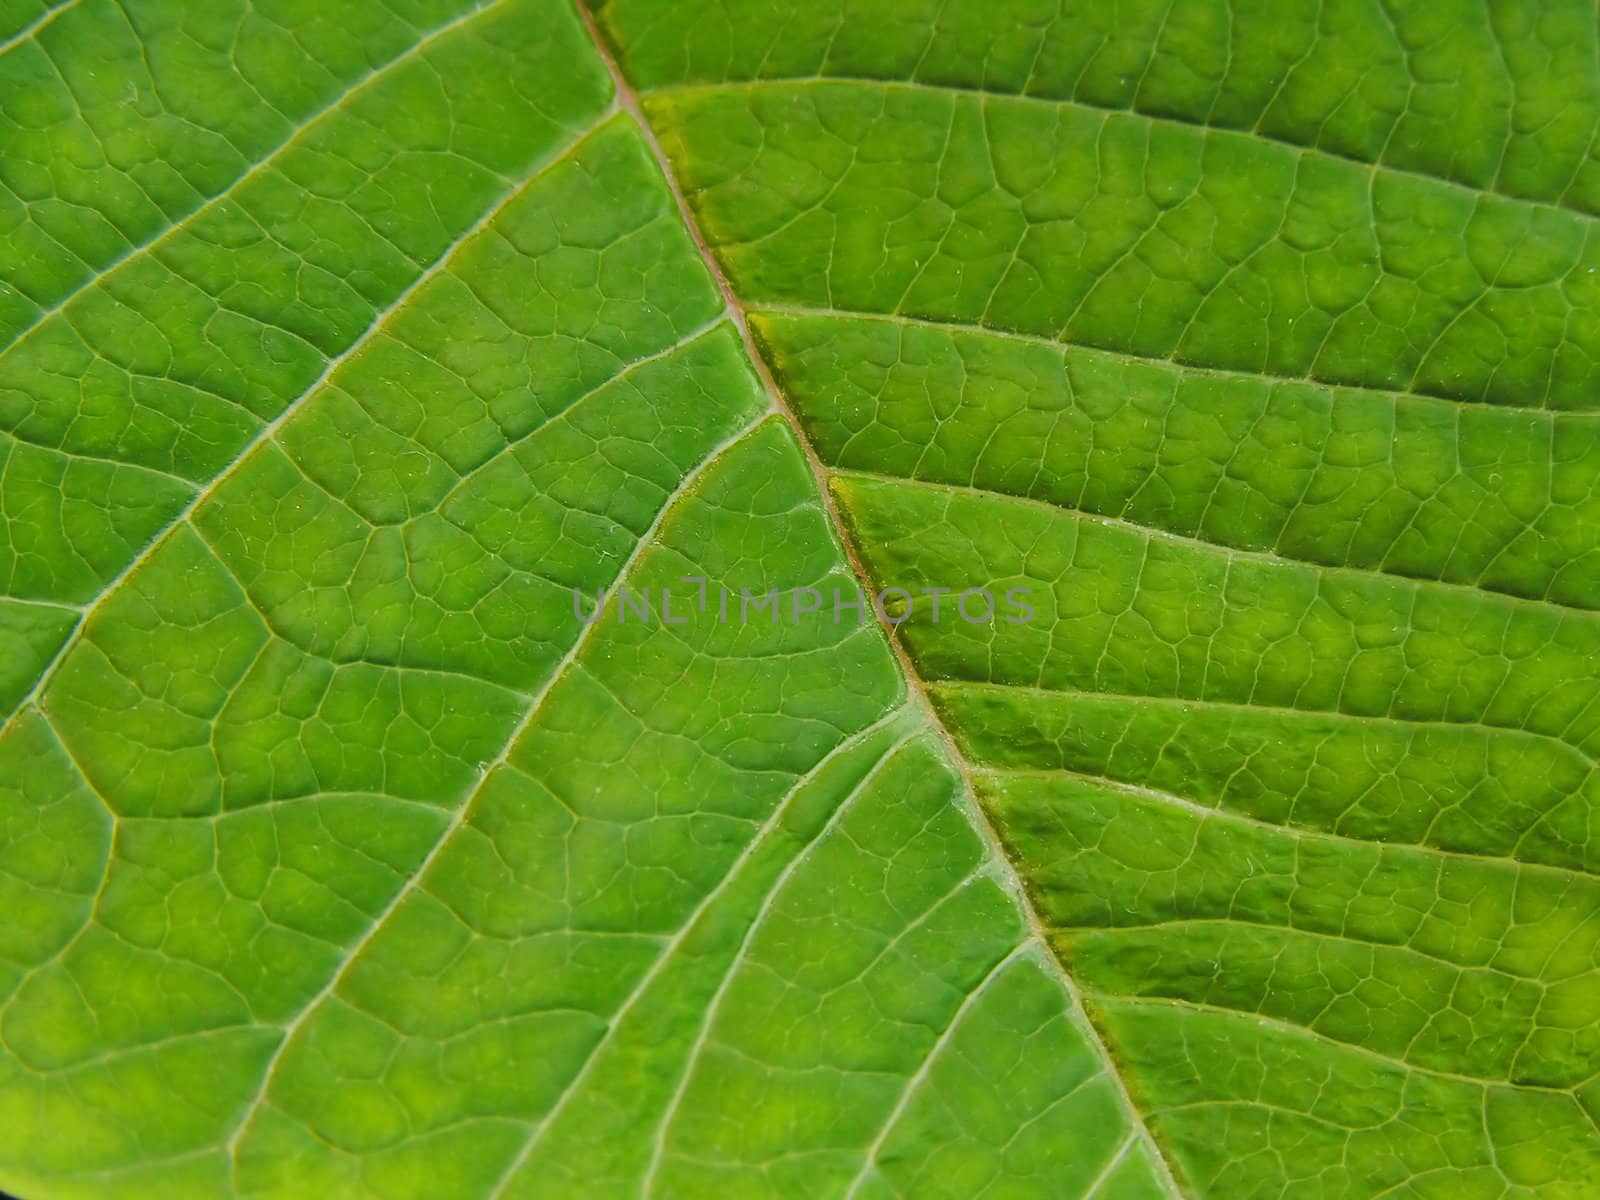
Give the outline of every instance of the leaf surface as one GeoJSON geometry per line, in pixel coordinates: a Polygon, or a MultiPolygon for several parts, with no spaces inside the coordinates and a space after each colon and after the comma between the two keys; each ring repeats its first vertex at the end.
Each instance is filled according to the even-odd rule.
{"type": "Polygon", "coordinates": [[[1600,859],[1594,756],[1600,753],[1600,274],[1596,26],[1583,6],[1074,5],[607,1],[590,14],[553,0],[294,5],[29,0],[0,11],[0,912],[0,1186],[28,1197],[559,1197],[564,1196],[1587,1197],[1600,1173],[1600,859]],[[904,621],[833,609],[833,596],[893,586],[917,595],[904,621]],[[582,613],[606,589],[655,598],[654,612],[582,613]]]}

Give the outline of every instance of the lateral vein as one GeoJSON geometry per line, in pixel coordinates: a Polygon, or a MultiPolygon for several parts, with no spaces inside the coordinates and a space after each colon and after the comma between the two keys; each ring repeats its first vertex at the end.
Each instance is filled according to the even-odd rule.
{"type": "MultiPolygon", "coordinates": [[[[100,284],[130,260],[161,245],[231,197],[264,171],[268,169],[306,133],[375,81],[414,59],[442,39],[502,4],[507,0],[481,0],[469,10],[435,29],[394,58],[358,77],[347,87],[291,129],[287,137],[224,189],[206,199],[201,205],[153,233],[142,242],[132,244],[69,291],[53,305],[40,311],[33,321],[16,332],[0,349],[0,361],[25,341],[32,332],[63,311],[80,296],[100,284]]],[[[81,0],[70,0],[38,23],[41,28],[81,0]]]]}
{"type": "Polygon", "coordinates": [[[78,644],[95,614],[143,564],[152,558],[179,526],[190,523],[195,513],[263,444],[274,439],[280,428],[298,412],[306,400],[317,394],[342,366],[356,356],[419,291],[443,270],[460,250],[484,230],[518,197],[548,170],[565,159],[612,113],[609,109],[516,184],[439,254],[343,351],[329,359],[321,373],[270,422],[261,428],[224,470],[198,491],[169,523],[160,529],[134,558],[84,607],[72,630],[0,730],[3,737],[19,714],[39,703],[59,667],[73,647],[78,644]]]}
{"type": "MultiPolygon", "coordinates": [[[[226,1144],[231,1171],[238,1170],[238,1146],[267,1097],[273,1075],[299,1030],[336,991],[351,968],[400,906],[417,892],[431,868],[465,824],[488,778],[508,762],[515,746],[539,714],[547,698],[579,656],[603,621],[585,625],[536,693],[495,757],[480,767],[465,796],[429,852],[347,952],[325,984],[285,1027],[282,1037],[264,1069],[260,1083],[226,1144]]],[[[655,544],[660,528],[709,470],[764,422],[765,416],[761,414],[709,451],[696,467],[688,472],[665,501],[618,571],[616,579],[620,586],[650,547],[655,544]]]]}

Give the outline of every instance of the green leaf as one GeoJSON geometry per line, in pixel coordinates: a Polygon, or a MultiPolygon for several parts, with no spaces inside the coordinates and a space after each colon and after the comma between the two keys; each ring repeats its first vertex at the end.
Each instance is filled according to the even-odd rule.
{"type": "Polygon", "coordinates": [[[0,1187],[24,1197],[457,1200],[606,1196],[1588,1198],[1600,1163],[1600,34],[1580,2],[1408,5],[1224,2],[612,0],[393,1],[0,0],[0,1187]],[[838,607],[892,587],[902,603],[838,607]]]}

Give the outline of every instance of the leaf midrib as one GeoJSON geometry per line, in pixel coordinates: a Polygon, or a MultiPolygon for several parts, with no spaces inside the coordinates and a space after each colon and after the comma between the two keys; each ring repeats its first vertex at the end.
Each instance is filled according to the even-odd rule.
{"type": "MultiPolygon", "coordinates": [[[[1026,926],[1052,976],[1060,981],[1069,1003],[1080,1019],[1075,1022],[1112,1082],[1132,1128],[1145,1139],[1167,1191],[1180,1200],[1185,1195],[1161,1146],[1155,1139],[1120,1072],[1114,1055],[1084,1005],[1080,989],[1053,953],[1037,913],[996,832],[978,803],[966,761],[928,698],[917,673],[894,628],[875,607],[874,612],[914,703],[943,746],[947,758],[959,777],[961,803],[967,819],[982,840],[1026,926]]],[[[629,82],[596,19],[583,0],[571,0],[612,80],[619,106],[631,116],[664,179],[682,220],[718,289],[743,343],[744,350],[775,410],[789,426],[801,450],[833,532],[859,582],[870,589],[872,580],[854,545],[828,485],[828,472],[775,380],[750,331],[745,304],[736,293],[700,227],[669,159],[645,116],[639,94],[629,82]]],[[[869,1172],[873,1165],[870,1148],[862,1169],[869,1172]]]]}

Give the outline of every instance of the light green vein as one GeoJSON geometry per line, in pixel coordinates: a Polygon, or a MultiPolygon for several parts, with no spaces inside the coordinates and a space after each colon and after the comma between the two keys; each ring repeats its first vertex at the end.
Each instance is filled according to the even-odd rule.
{"type": "MultiPolygon", "coordinates": [[[[288,1025],[265,1067],[255,1093],[239,1119],[226,1145],[231,1171],[238,1171],[239,1147],[255,1117],[266,1102],[274,1073],[298,1032],[325,1001],[332,997],[352,966],[400,906],[420,889],[429,871],[464,826],[487,778],[507,763],[516,744],[533,723],[553,689],[563,679],[603,622],[586,625],[536,694],[494,758],[481,766],[465,798],[420,864],[350,948],[322,988],[301,1009],[288,1025]]],[[[655,518],[617,573],[618,584],[625,582],[640,559],[656,542],[660,529],[701,480],[726,455],[770,419],[763,413],[711,450],[666,499],[655,518]]]]}
{"type": "Polygon", "coordinates": [[[47,308],[41,310],[32,322],[18,330],[0,350],[1,361],[35,330],[62,312],[78,297],[97,286],[130,260],[156,248],[223,203],[275,163],[278,158],[327,117],[333,114],[351,98],[392,71],[410,62],[440,41],[507,1],[503,0],[481,0],[466,12],[433,30],[398,56],[363,74],[291,130],[288,137],[222,191],[215,194],[171,224],[155,231],[143,241],[130,246],[47,308]]]}
{"type": "Polygon", "coordinates": [[[42,13],[30,23],[8,38],[0,44],[0,57],[22,44],[33,40],[59,18],[82,3],[82,0],[65,0],[42,13]]]}
{"type": "Polygon", "coordinates": [[[646,90],[649,95],[697,94],[832,86],[852,87],[971,96],[981,101],[993,99],[1052,108],[1070,108],[1111,117],[1120,116],[1158,126],[1188,130],[1206,137],[1230,137],[1258,142],[1289,151],[1301,158],[1319,158],[1346,163],[1370,173],[1380,172],[1419,180],[1468,194],[1478,200],[1493,199],[1559,214],[1583,222],[1600,221],[1600,214],[1562,203],[1528,197],[1497,188],[1482,188],[1445,176],[1381,161],[1373,161],[1235,126],[1189,120],[1166,113],[1154,113],[1135,107],[1102,104],[1075,98],[1057,98],[921,80],[893,80],[842,74],[663,85],[646,90]]]}
{"type": "Polygon", "coordinates": [[[177,527],[192,523],[193,515],[260,446],[273,439],[281,428],[342,366],[362,350],[410,300],[450,262],[460,250],[488,228],[508,206],[551,167],[566,159],[609,115],[609,111],[558,152],[547,158],[496,202],[437,257],[387,307],[376,315],[368,326],[344,351],[329,360],[320,375],[271,422],[261,429],[226,468],[204,488],[117,574],[82,612],[82,616],[32,688],[0,731],[2,736],[16,716],[38,702],[69,651],[79,642],[88,624],[111,595],[157,552],[177,527]]]}

